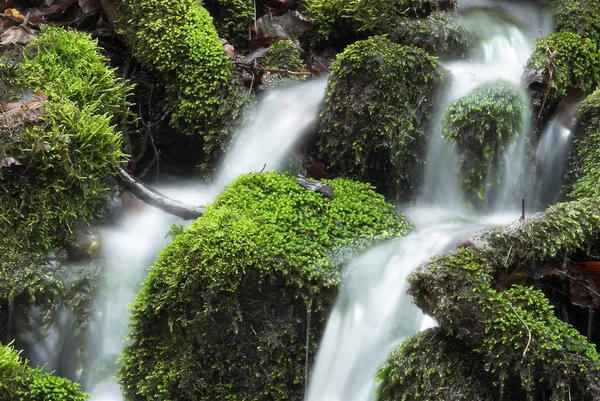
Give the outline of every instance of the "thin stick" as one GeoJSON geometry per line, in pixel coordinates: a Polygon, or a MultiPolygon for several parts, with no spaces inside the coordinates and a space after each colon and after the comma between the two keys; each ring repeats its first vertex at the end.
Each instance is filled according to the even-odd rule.
{"type": "Polygon", "coordinates": [[[515,314],[525,327],[527,329],[528,335],[528,341],[526,346],[523,352],[522,357],[525,357],[530,345],[532,337],[531,332],[528,326],[519,315],[510,303],[508,303],[509,306],[515,314]]]}

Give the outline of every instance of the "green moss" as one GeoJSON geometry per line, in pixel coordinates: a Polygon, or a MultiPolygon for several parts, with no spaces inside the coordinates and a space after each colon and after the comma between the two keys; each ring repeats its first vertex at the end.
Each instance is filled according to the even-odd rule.
{"type": "Polygon", "coordinates": [[[484,199],[488,188],[495,184],[494,173],[498,169],[502,154],[506,147],[520,134],[525,116],[524,112],[525,100],[520,90],[506,81],[499,81],[483,86],[474,90],[466,96],[451,103],[444,112],[442,121],[444,136],[448,141],[457,144],[459,153],[463,179],[463,188],[467,194],[484,199]]]}
{"type": "Polygon", "coordinates": [[[569,170],[567,174],[567,196],[572,199],[584,197],[596,197],[600,196],[600,189],[598,185],[600,179],[600,91],[596,91],[585,99],[578,111],[576,123],[573,132],[572,144],[569,159],[569,170]]]}
{"type": "Polygon", "coordinates": [[[151,71],[157,74],[165,86],[172,125],[184,129],[187,133],[201,136],[203,140],[203,152],[208,165],[215,161],[223,148],[228,144],[229,138],[224,126],[230,119],[239,105],[237,97],[228,97],[231,90],[229,86],[231,64],[223,49],[209,13],[197,0],[120,0],[119,16],[123,32],[131,43],[135,56],[151,71]]]}
{"type": "Polygon", "coordinates": [[[239,35],[246,37],[248,34],[248,28],[254,19],[254,5],[252,0],[206,0],[203,3],[213,17],[218,23],[216,26],[219,35],[225,37],[232,39],[239,35]]]}
{"type": "Polygon", "coordinates": [[[389,24],[403,17],[426,17],[436,10],[442,10],[453,9],[457,3],[453,1],[425,0],[396,0],[392,1],[382,0],[363,1],[359,0],[307,0],[306,5],[308,13],[316,23],[320,35],[325,38],[334,37],[342,37],[348,34],[355,34],[360,32],[383,33],[388,32],[389,24]]]}
{"type": "Polygon", "coordinates": [[[500,292],[493,279],[502,275],[523,274],[537,278],[543,269],[555,269],[573,254],[597,242],[600,235],[600,204],[597,200],[583,199],[576,202],[563,203],[549,208],[546,212],[504,228],[489,230],[471,239],[472,247],[447,256],[437,257],[413,273],[409,292],[413,295],[422,308],[432,314],[440,326],[475,349],[482,357],[486,365],[495,376],[501,392],[503,385],[527,392],[528,399],[537,399],[543,394],[552,393],[551,399],[566,399],[569,391],[573,399],[592,400],[600,396],[600,389],[589,384],[598,382],[600,375],[599,358],[594,346],[569,325],[559,320],[553,313],[553,308],[541,292],[533,288],[516,285],[500,292]],[[519,378],[516,382],[507,380],[510,374],[518,373],[519,378]]]}
{"type": "Polygon", "coordinates": [[[381,383],[378,400],[383,401],[455,401],[494,400],[494,393],[490,385],[494,376],[486,371],[482,358],[459,341],[438,328],[429,329],[407,339],[393,350],[379,372],[378,377],[381,383]]]}
{"type": "Polygon", "coordinates": [[[594,43],[598,43],[600,35],[600,10],[596,1],[592,0],[558,0],[555,21],[555,27],[558,32],[567,31],[576,33],[583,37],[591,39],[594,43]]]}
{"type": "Polygon", "coordinates": [[[341,175],[372,183],[381,191],[387,191],[386,195],[399,199],[410,199],[418,186],[425,148],[425,132],[428,121],[436,105],[436,94],[445,77],[438,67],[436,60],[420,49],[395,44],[383,37],[373,37],[349,46],[340,54],[332,65],[326,92],[325,108],[321,115],[318,143],[319,158],[326,163],[328,169],[341,175]]]}
{"type": "Polygon", "coordinates": [[[11,346],[0,345],[0,401],[15,401],[19,400],[36,401],[84,401],[89,399],[89,394],[85,393],[80,390],[79,384],[73,383],[66,379],[47,374],[43,374],[40,368],[33,368],[29,367],[27,361],[23,361],[18,352],[14,351],[11,346]]]}
{"type": "MultiPolygon", "coordinates": [[[[600,54],[596,43],[573,32],[558,32],[545,38],[549,48],[555,54],[553,58],[552,81],[550,100],[563,96],[572,91],[581,91],[587,93],[591,92],[600,82],[600,54]]],[[[536,47],[525,67],[526,71],[545,68],[548,76],[548,51],[544,40],[538,39],[536,47]]]]}
{"type": "Polygon", "coordinates": [[[291,40],[279,40],[271,44],[268,55],[264,58],[263,63],[265,68],[280,69],[284,69],[292,71],[305,71],[306,69],[300,57],[300,50],[295,46],[291,40]]]}
{"type": "Polygon", "coordinates": [[[444,12],[434,12],[426,18],[413,19],[409,18],[402,18],[396,19],[391,23],[386,31],[391,41],[405,45],[410,45],[421,48],[433,55],[448,58],[457,58],[464,57],[468,54],[470,34],[459,24],[456,18],[453,14],[444,12]]]}
{"type": "Polygon", "coordinates": [[[399,214],[367,185],[338,179],[329,183],[336,190],[333,200],[300,187],[291,176],[270,173],[241,175],[207,208],[206,213],[172,241],[159,255],[133,305],[131,343],[125,349],[119,374],[125,395],[130,400],[162,399],[167,400],[187,400],[244,399],[248,400],[299,399],[303,395],[307,308],[312,309],[310,341],[312,358],[339,281],[339,264],[353,253],[347,249],[406,234],[410,227],[399,214]]]}

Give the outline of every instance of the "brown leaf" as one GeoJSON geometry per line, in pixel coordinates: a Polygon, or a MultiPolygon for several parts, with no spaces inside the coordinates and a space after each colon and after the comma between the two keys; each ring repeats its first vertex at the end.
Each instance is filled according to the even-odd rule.
{"type": "Polygon", "coordinates": [[[5,15],[10,16],[20,21],[24,21],[25,17],[19,10],[13,8],[9,8],[4,11],[4,13],[5,15]]]}
{"type": "Polygon", "coordinates": [[[35,34],[26,26],[24,25],[9,27],[0,37],[0,45],[5,46],[12,44],[26,44],[30,42],[35,34]]]}

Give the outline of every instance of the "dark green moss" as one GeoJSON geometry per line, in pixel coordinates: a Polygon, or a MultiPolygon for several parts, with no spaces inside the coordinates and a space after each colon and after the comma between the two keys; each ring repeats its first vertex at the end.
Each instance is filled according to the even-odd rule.
{"type": "Polygon", "coordinates": [[[254,11],[254,5],[252,0],[207,0],[203,2],[205,6],[217,22],[216,27],[219,35],[233,40],[239,35],[247,38],[248,32],[248,28],[253,21],[255,16],[254,11]]]}
{"type": "Polygon", "coordinates": [[[89,399],[89,394],[85,393],[80,390],[79,384],[73,383],[66,379],[47,374],[43,374],[40,368],[33,368],[29,367],[27,361],[23,361],[18,352],[14,351],[11,346],[0,345],[0,401],[84,401],[89,399]]]}
{"type": "Polygon", "coordinates": [[[224,51],[214,26],[212,18],[200,2],[193,0],[119,0],[119,17],[124,34],[132,44],[134,55],[151,71],[159,76],[166,89],[172,125],[179,128],[192,135],[198,135],[203,138],[203,150],[207,168],[220,155],[222,150],[229,142],[229,133],[225,128],[227,123],[234,117],[240,102],[240,97],[231,96],[230,79],[232,65],[224,51]]]}
{"type": "Polygon", "coordinates": [[[410,279],[410,292],[422,308],[433,315],[440,326],[478,352],[492,373],[496,375],[496,382],[526,392],[529,399],[539,399],[544,393],[552,399],[567,399],[570,392],[572,399],[595,400],[600,396],[600,388],[596,385],[600,377],[599,357],[594,347],[570,325],[556,318],[552,306],[541,291],[531,287],[516,285],[504,290],[494,281],[499,275],[512,276],[518,273],[537,278],[544,270],[565,268],[563,262],[573,254],[597,242],[600,235],[600,204],[598,200],[582,199],[576,202],[563,203],[549,208],[545,213],[501,229],[488,230],[470,240],[471,247],[447,256],[437,257],[414,272],[410,279]],[[519,376],[519,381],[507,381],[507,377],[515,371],[519,376]]]}
{"type": "Polygon", "coordinates": [[[573,129],[572,144],[569,159],[569,170],[567,174],[567,196],[572,199],[583,197],[596,197],[600,196],[600,188],[598,184],[600,179],[600,91],[596,91],[585,99],[581,105],[578,111],[576,123],[573,129]]]}
{"type": "MultiPolygon", "coordinates": [[[[285,70],[296,72],[306,71],[306,68],[301,58],[301,53],[299,48],[290,40],[278,40],[271,44],[267,56],[261,61],[261,65],[268,69],[285,70]]],[[[296,81],[305,78],[305,76],[296,76],[283,73],[269,73],[269,80],[272,84],[275,80],[296,81]]]]}
{"type": "Polygon", "coordinates": [[[494,377],[485,368],[483,359],[460,341],[438,328],[429,329],[407,339],[393,350],[377,375],[381,383],[378,400],[383,401],[411,401],[428,400],[435,401],[439,400],[450,401],[485,401],[495,399],[492,384],[494,377]]]}
{"type": "Polygon", "coordinates": [[[326,92],[325,108],[322,113],[318,135],[318,151],[320,159],[326,163],[327,169],[344,176],[372,183],[382,192],[397,199],[410,200],[417,188],[424,155],[426,139],[425,134],[429,119],[436,105],[438,90],[444,81],[444,75],[438,67],[436,60],[420,49],[395,44],[383,37],[374,37],[348,46],[332,65],[326,92]]]}
{"type": "Polygon", "coordinates": [[[600,35],[600,9],[596,0],[558,0],[555,19],[555,27],[558,32],[567,31],[576,33],[583,37],[591,39],[594,43],[598,43],[600,35]]]}
{"type": "Polygon", "coordinates": [[[524,113],[525,99],[520,90],[504,80],[482,86],[474,90],[466,96],[451,103],[444,112],[442,121],[444,137],[449,141],[456,144],[459,152],[463,181],[463,188],[468,195],[484,199],[488,188],[495,184],[495,173],[498,169],[502,154],[506,147],[520,134],[525,117],[524,113]]]}
{"type": "Polygon", "coordinates": [[[367,185],[351,181],[337,180],[329,182],[335,191],[333,200],[300,187],[291,176],[270,173],[241,175],[207,209],[204,215],[176,237],[159,255],[133,305],[131,342],[124,351],[119,375],[126,398],[130,400],[213,400],[220,399],[273,400],[300,399],[303,395],[307,308],[311,309],[311,356],[312,358],[339,281],[339,267],[348,253],[347,247],[363,246],[372,242],[406,234],[410,228],[400,215],[367,185]]]}

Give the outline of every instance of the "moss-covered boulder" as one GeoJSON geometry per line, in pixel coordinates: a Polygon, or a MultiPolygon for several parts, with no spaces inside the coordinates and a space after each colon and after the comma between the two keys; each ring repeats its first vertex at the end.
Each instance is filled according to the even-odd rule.
{"type": "Polygon", "coordinates": [[[544,39],[537,40],[537,44],[525,67],[525,74],[531,76],[537,70],[535,81],[528,86],[531,101],[531,112],[538,128],[545,126],[548,120],[563,96],[574,93],[591,93],[600,83],[600,55],[597,42],[573,32],[564,31],[553,34],[544,39]]]}
{"type": "MultiPolygon", "coordinates": [[[[474,352],[459,340],[449,335],[440,328],[429,329],[407,339],[393,350],[379,372],[378,377],[381,383],[378,401],[423,401],[427,400],[462,401],[486,401],[495,399],[493,388],[490,384],[494,378],[485,365],[481,356],[474,352]]],[[[516,398],[506,397],[511,400],[516,398]]]]}
{"type": "Polygon", "coordinates": [[[576,284],[574,273],[570,273],[570,262],[584,261],[600,249],[600,201],[586,198],[579,201],[559,204],[528,219],[514,223],[504,228],[487,230],[464,243],[465,248],[452,254],[435,258],[418,269],[411,275],[409,292],[424,311],[433,316],[440,326],[451,335],[461,340],[480,355],[494,377],[496,395],[493,399],[499,398],[506,388],[526,393],[527,399],[596,400],[600,398],[600,362],[595,347],[570,325],[556,317],[553,306],[542,292],[541,280],[549,276],[557,276],[576,284]]]}
{"type": "MultiPolygon", "coordinates": [[[[294,72],[306,72],[306,67],[301,58],[301,49],[296,46],[291,40],[278,40],[270,45],[268,53],[265,58],[261,60],[261,64],[264,68],[274,70],[284,70],[294,72]]],[[[283,72],[271,72],[268,79],[269,83],[276,83],[281,81],[288,82],[300,80],[306,77],[301,75],[293,75],[283,72]]]]}
{"type": "Polygon", "coordinates": [[[414,195],[420,178],[426,143],[426,128],[436,104],[440,86],[444,83],[444,76],[435,59],[420,49],[396,44],[383,37],[374,37],[348,46],[332,65],[326,91],[325,107],[321,115],[317,146],[320,159],[325,162],[329,171],[347,177],[369,182],[377,187],[379,191],[393,198],[407,200],[414,195]]]}
{"type": "Polygon", "coordinates": [[[339,265],[352,253],[352,249],[377,241],[406,234],[410,227],[399,214],[366,184],[343,180],[329,181],[335,192],[332,199],[297,184],[293,177],[270,172],[239,176],[207,209],[205,214],[177,236],[159,255],[132,307],[131,343],[124,350],[119,376],[125,396],[130,400],[223,400],[244,399],[248,400],[301,399],[303,393],[307,327],[307,309],[311,309],[310,352],[312,359],[339,282],[339,265]]]}
{"type": "Polygon", "coordinates": [[[503,152],[506,148],[521,132],[525,117],[525,98],[521,91],[506,81],[499,81],[487,84],[474,90],[466,96],[451,103],[444,112],[442,121],[444,138],[457,145],[460,157],[461,173],[463,180],[462,186],[467,195],[481,199],[486,198],[486,193],[495,183],[495,173],[498,169],[503,152]]]}
{"type": "Polygon", "coordinates": [[[569,169],[567,173],[567,183],[566,188],[568,197],[572,199],[583,197],[596,197],[600,196],[600,187],[598,183],[600,182],[600,91],[596,91],[585,99],[581,105],[578,111],[576,122],[572,135],[572,144],[569,159],[569,169]]]}
{"type": "Polygon", "coordinates": [[[231,96],[231,72],[232,64],[225,53],[210,15],[200,2],[193,0],[114,0],[118,6],[117,15],[118,24],[130,44],[134,54],[147,69],[158,76],[166,91],[168,109],[171,113],[171,121],[173,126],[189,134],[200,137],[202,141],[197,151],[203,156],[205,167],[210,166],[228,145],[230,133],[228,129],[238,110],[242,96],[231,96]]]}
{"type": "Polygon", "coordinates": [[[579,34],[581,37],[588,38],[597,44],[600,37],[600,9],[596,1],[592,0],[557,0],[556,5],[555,27],[558,32],[567,31],[579,34]]]}
{"type": "Polygon", "coordinates": [[[318,32],[323,38],[340,38],[348,35],[355,36],[361,32],[367,32],[379,34],[388,32],[389,26],[399,18],[425,18],[435,11],[455,10],[457,1],[451,0],[374,0],[370,1],[354,0],[305,0],[307,11],[316,23],[318,32]]]}
{"type": "Polygon", "coordinates": [[[43,373],[40,368],[33,368],[29,367],[27,361],[23,361],[19,354],[10,346],[0,345],[0,401],[15,401],[19,400],[36,401],[84,401],[89,399],[89,394],[82,392],[79,385],[63,378],[43,373]]]}

